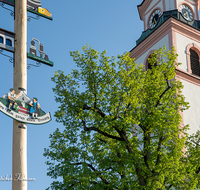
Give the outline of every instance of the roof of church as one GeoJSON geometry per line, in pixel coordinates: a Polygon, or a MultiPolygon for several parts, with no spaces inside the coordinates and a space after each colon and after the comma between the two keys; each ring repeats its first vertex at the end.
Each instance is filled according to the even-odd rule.
{"type": "Polygon", "coordinates": [[[145,0],[143,0],[141,4],[137,6],[138,7],[142,6],[142,4],[143,4],[145,0]]]}
{"type": "Polygon", "coordinates": [[[139,5],[137,5],[138,10],[141,21],[142,20],[141,17],[139,7],[143,6],[141,5],[146,1],[144,0],[143,0],[141,4],[139,5]]]}

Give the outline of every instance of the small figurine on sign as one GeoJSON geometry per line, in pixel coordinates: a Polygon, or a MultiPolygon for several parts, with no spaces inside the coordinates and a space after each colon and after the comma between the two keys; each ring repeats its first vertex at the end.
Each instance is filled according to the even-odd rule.
{"type": "Polygon", "coordinates": [[[17,121],[22,122],[20,123],[36,124],[36,125],[40,124],[44,124],[50,121],[51,121],[51,116],[49,112],[45,113],[40,107],[40,105],[37,98],[33,97],[33,99],[29,98],[26,93],[26,89],[20,87],[17,89],[21,92],[19,94],[15,94],[15,89],[11,88],[9,93],[6,94],[1,97],[0,98],[0,112],[1,112],[17,121]]]}
{"type": "Polygon", "coordinates": [[[30,107],[31,105],[30,114],[32,114],[32,118],[38,118],[36,117],[40,116],[40,110],[39,112],[40,104],[38,103],[38,99],[34,97],[33,96],[33,100],[29,103],[30,107]]]}
{"type": "Polygon", "coordinates": [[[35,44],[35,43],[32,39],[30,49],[30,53],[36,56],[37,54],[35,44]]]}
{"type": "Polygon", "coordinates": [[[15,103],[15,98],[19,97],[21,95],[20,92],[17,96],[15,93],[15,89],[11,88],[10,91],[12,91],[8,93],[8,97],[9,105],[8,111],[12,111],[11,110],[12,105],[14,110],[17,109],[18,106],[16,102],[15,103]]]}

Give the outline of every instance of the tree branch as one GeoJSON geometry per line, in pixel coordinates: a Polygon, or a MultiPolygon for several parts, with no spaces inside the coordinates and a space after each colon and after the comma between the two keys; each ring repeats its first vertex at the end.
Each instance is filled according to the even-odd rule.
{"type": "Polygon", "coordinates": [[[160,101],[163,96],[171,87],[169,85],[166,90],[161,94],[155,106],[156,107],[159,105],[160,101]]]}
{"type": "MultiPolygon", "coordinates": [[[[102,177],[101,172],[100,172],[93,167],[92,164],[90,164],[86,163],[89,168],[93,170],[96,174],[98,174],[100,178],[101,178],[104,183],[104,184],[108,185],[109,184],[107,180],[106,179],[102,177]]],[[[83,162],[78,162],[80,163],[71,163],[71,165],[83,165],[83,162]]]]}
{"type": "Polygon", "coordinates": [[[150,160],[151,152],[149,151],[150,141],[150,137],[151,133],[149,131],[148,133],[144,132],[144,161],[146,166],[149,170],[150,171],[152,172],[148,163],[149,158],[150,160]]]}
{"type": "MultiPolygon", "coordinates": [[[[200,144],[199,144],[193,140],[191,140],[192,142],[196,144],[196,145],[200,147],[200,144]]],[[[196,170],[196,174],[199,174],[200,172],[200,167],[196,170]]]]}
{"type": "Polygon", "coordinates": [[[127,111],[129,108],[131,104],[129,103],[127,106],[126,110],[124,112],[124,118],[126,115],[127,111]]]}
{"type": "MultiPolygon", "coordinates": [[[[129,153],[135,154],[134,153],[132,147],[127,137],[126,133],[123,129],[121,130],[118,129],[116,125],[115,128],[118,133],[123,140],[124,141],[128,144],[125,145],[129,153]]],[[[140,169],[140,165],[136,163],[138,162],[135,160],[133,160],[133,161],[135,165],[137,175],[141,185],[144,186],[146,186],[146,181],[144,177],[142,175],[142,170],[140,169]]]]}
{"type": "Polygon", "coordinates": [[[104,170],[105,171],[112,169],[113,169],[111,166],[110,167],[104,170]]]}
{"type": "Polygon", "coordinates": [[[116,140],[123,141],[125,141],[121,138],[113,135],[107,134],[109,133],[104,132],[99,129],[95,127],[87,127],[85,122],[83,119],[82,122],[84,127],[84,131],[95,131],[105,136],[116,140]]]}
{"type": "Polygon", "coordinates": [[[99,141],[106,143],[106,141],[100,138],[99,141]]]}
{"type": "Polygon", "coordinates": [[[98,108],[97,107],[95,108],[90,107],[85,104],[83,106],[83,110],[93,110],[98,113],[104,118],[106,115],[105,113],[98,108]]]}
{"type": "Polygon", "coordinates": [[[116,115],[113,120],[117,119],[119,116],[119,112],[122,100],[122,98],[120,98],[119,104],[116,115]]]}
{"type": "MultiPolygon", "coordinates": [[[[125,176],[125,172],[123,170],[122,174],[118,172],[121,177],[122,180],[125,176]]],[[[124,168],[125,168],[123,163],[124,162],[120,161],[117,163],[120,165],[124,168]]],[[[121,153],[119,152],[117,152],[117,157],[121,159],[122,157],[121,158],[121,153]]]]}
{"type": "Polygon", "coordinates": [[[162,143],[162,141],[165,139],[161,136],[159,139],[159,140],[157,151],[158,153],[156,163],[157,166],[160,161],[160,157],[161,157],[159,153],[161,149],[162,143]]]}
{"type": "Polygon", "coordinates": [[[196,170],[196,174],[200,174],[200,167],[196,170]]]}
{"type": "Polygon", "coordinates": [[[171,184],[168,188],[168,190],[171,190],[169,189],[173,186],[171,184]]]}
{"type": "Polygon", "coordinates": [[[196,142],[192,140],[191,139],[192,142],[196,144],[196,145],[200,147],[200,144],[199,144],[196,142]]]}
{"type": "Polygon", "coordinates": [[[169,84],[168,79],[166,76],[166,74],[163,75],[166,77],[167,88],[160,96],[155,107],[157,107],[159,104],[162,97],[171,87],[169,84]]]}

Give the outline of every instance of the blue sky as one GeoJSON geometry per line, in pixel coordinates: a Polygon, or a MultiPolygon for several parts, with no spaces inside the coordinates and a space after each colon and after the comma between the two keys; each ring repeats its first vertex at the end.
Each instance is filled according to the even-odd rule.
{"type": "MultiPolygon", "coordinates": [[[[28,125],[27,147],[28,169],[28,178],[35,178],[36,180],[28,183],[28,190],[42,190],[48,187],[53,180],[46,175],[47,171],[47,167],[45,163],[46,159],[43,155],[44,148],[48,148],[50,142],[49,135],[53,133],[56,128],[65,129],[62,125],[55,122],[55,118],[53,116],[59,105],[54,100],[54,94],[52,90],[54,84],[51,80],[56,70],[62,70],[67,74],[71,72],[71,69],[75,68],[75,64],[69,54],[69,51],[81,50],[84,45],[88,44],[98,51],[107,50],[107,55],[112,56],[116,56],[130,50],[135,47],[136,41],[140,36],[143,30],[143,23],[140,19],[138,14],[137,5],[141,4],[142,0],[103,0],[99,1],[95,0],[61,0],[57,1],[49,0],[41,0],[42,7],[47,9],[52,13],[53,21],[42,18],[39,20],[32,19],[28,24],[27,49],[29,51],[31,39],[34,38],[39,39],[44,46],[44,51],[49,55],[49,59],[54,62],[54,67],[50,67],[46,65],[42,65],[38,68],[32,67],[28,72],[28,97],[37,96],[42,109],[47,112],[51,112],[52,118],[52,122],[42,125],[28,125]]],[[[0,112],[0,149],[1,153],[0,160],[0,177],[8,176],[12,175],[12,119],[0,112]]],[[[1,66],[0,73],[0,96],[3,96],[13,85],[13,66],[7,57],[0,55],[0,62],[1,66]]],[[[14,22],[13,18],[8,11],[0,7],[0,28],[14,32],[14,22]]],[[[4,190],[11,189],[12,185],[10,181],[0,181],[0,189],[4,190]]],[[[12,54],[4,51],[5,54],[12,56],[12,54]]],[[[35,64],[30,59],[28,63],[35,64]]],[[[33,16],[30,12],[28,15],[33,16]]],[[[12,7],[6,6],[7,7],[13,9],[12,7]]]]}

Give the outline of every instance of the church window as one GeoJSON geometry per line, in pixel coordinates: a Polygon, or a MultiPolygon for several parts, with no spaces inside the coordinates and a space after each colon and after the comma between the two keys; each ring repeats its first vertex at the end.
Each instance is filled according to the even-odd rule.
{"type": "Polygon", "coordinates": [[[152,54],[148,57],[147,62],[147,69],[152,69],[153,66],[157,66],[157,61],[154,63],[149,63],[149,59],[157,56],[154,54],[152,54]]]}
{"type": "Polygon", "coordinates": [[[191,66],[192,74],[199,76],[200,76],[200,70],[199,57],[197,53],[192,49],[190,49],[190,58],[191,66]]]}
{"type": "Polygon", "coordinates": [[[11,46],[12,46],[12,41],[10,39],[6,39],[6,45],[11,46]]]}
{"type": "Polygon", "coordinates": [[[3,43],[4,42],[3,37],[0,36],[0,43],[3,43]]]}

